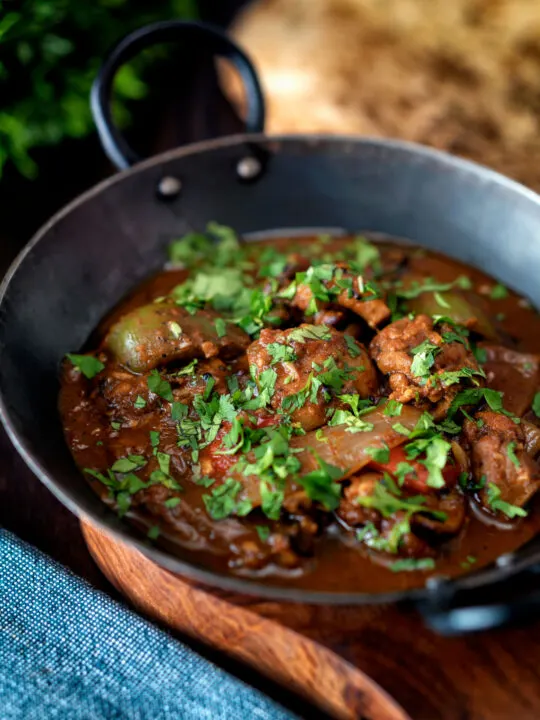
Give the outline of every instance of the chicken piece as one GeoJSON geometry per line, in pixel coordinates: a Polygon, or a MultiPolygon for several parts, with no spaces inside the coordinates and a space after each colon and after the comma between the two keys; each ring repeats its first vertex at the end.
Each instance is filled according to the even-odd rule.
{"type": "Polygon", "coordinates": [[[328,410],[342,405],[336,396],[342,394],[358,394],[363,398],[374,395],[378,388],[376,371],[365,348],[358,342],[329,327],[303,324],[296,328],[285,331],[262,329],[259,340],[252,343],[247,350],[248,361],[261,391],[263,391],[263,381],[269,377],[262,374],[270,368],[275,371],[276,377],[269,403],[272,409],[291,414],[293,422],[299,422],[306,431],[315,429],[325,424],[328,410]]]}
{"type": "Polygon", "coordinates": [[[474,355],[466,345],[457,341],[445,342],[443,335],[452,331],[451,327],[443,323],[438,330],[434,329],[433,320],[426,315],[419,315],[413,319],[403,318],[387,326],[374,337],[370,345],[370,352],[381,372],[388,376],[389,387],[391,391],[390,398],[403,403],[416,402],[420,404],[426,401],[434,404],[441,403],[441,408],[446,408],[449,401],[470,378],[447,377],[443,373],[467,370],[474,372],[474,382],[478,385],[483,384],[482,374],[474,355]],[[422,365],[412,363],[417,359],[421,352],[425,361],[422,365]]]}
{"type": "Polygon", "coordinates": [[[463,441],[469,449],[473,476],[476,484],[482,486],[479,495],[481,503],[489,510],[493,511],[489,504],[490,486],[495,485],[500,492],[500,500],[522,508],[537,491],[540,485],[540,474],[538,465],[526,451],[525,446],[526,438],[522,428],[505,415],[489,411],[476,413],[474,420],[467,420],[464,424],[462,434],[463,441]]]}
{"type": "Polygon", "coordinates": [[[220,333],[215,322],[221,320],[217,314],[209,310],[198,310],[192,315],[188,311],[172,302],[167,301],[139,307],[120,318],[111,328],[104,341],[105,346],[113,355],[118,362],[134,372],[146,372],[161,365],[166,365],[174,361],[188,361],[194,358],[210,358],[218,356],[229,358],[239,355],[249,344],[250,338],[242,329],[232,324],[227,324],[225,334],[220,333]]]}
{"type": "Polygon", "coordinates": [[[315,300],[316,308],[315,315],[333,308],[344,308],[351,311],[366,321],[370,327],[376,328],[390,317],[391,312],[385,301],[380,298],[369,299],[374,295],[364,287],[363,279],[352,271],[346,263],[338,263],[334,265],[311,267],[306,273],[306,282],[299,282],[291,304],[309,315],[315,300]],[[320,292],[313,291],[312,283],[320,287],[320,292]]]}
{"type": "Polygon", "coordinates": [[[486,352],[487,359],[482,368],[486,373],[488,386],[503,393],[505,408],[519,417],[523,416],[530,407],[535,394],[540,386],[540,364],[538,355],[521,353],[503,346],[483,344],[482,349],[486,352]]]}

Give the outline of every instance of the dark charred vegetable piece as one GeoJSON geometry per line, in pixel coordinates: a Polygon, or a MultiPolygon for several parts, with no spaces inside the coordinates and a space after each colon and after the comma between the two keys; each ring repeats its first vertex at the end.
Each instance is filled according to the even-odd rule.
{"type": "Polygon", "coordinates": [[[481,306],[480,299],[474,302],[457,290],[442,292],[427,292],[419,294],[418,297],[408,300],[407,305],[408,309],[418,314],[433,316],[438,316],[442,315],[448,317],[455,323],[464,326],[490,340],[498,341],[498,334],[492,322],[481,306]]]}
{"type": "Polygon", "coordinates": [[[125,315],[113,325],[105,339],[105,347],[110,350],[117,361],[134,372],[146,372],[161,365],[166,365],[174,361],[188,361],[194,358],[233,357],[244,351],[250,341],[248,335],[234,325],[227,326],[227,333],[222,335],[215,326],[220,317],[211,311],[200,310],[192,314],[171,302],[157,302],[136,309],[125,315]]]}

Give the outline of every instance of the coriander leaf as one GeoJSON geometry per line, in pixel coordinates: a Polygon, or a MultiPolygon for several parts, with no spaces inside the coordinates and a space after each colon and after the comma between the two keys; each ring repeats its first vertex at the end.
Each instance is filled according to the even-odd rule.
{"type": "Polygon", "coordinates": [[[268,518],[275,520],[279,519],[284,498],[284,494],[282,490],[271,489],[269,485],[265,480],[261,479],[260,485],[261,503],[261,509],[268,518]]]}
{"type": "Polygon", "coordinates": [[[147,383],[149,390],[167,401],[172,403],[174,400],[170,383],[163,379],[160,375],[157,369],[152,370],[147,378],[147,383]]]}
{"type": "Polygon", "coordinates": [[[176,376],[193,375],[195,374],[195,368],[198,363],[198,359],[194,359],[180,370],[176,372],[176,376]]]}
{"type": "Polygon", "coordinates": [[[515,451],[517,444],[514,440],[508,444],[506,450],[508,458],[509,458],[516,468],[521,468],[520,463],[515,453],[515,451]]]}
{"type": "Polygon", "coordinates": [[[473,353],[476,359],[479,364],[484,364],[487,362],[488,358],[487,350],[485,348],[477,346],[473,346],[473,353]]]}
{"type": "Polygon", "coordinates": [[[152,430],[149,432],[150,440],[152,448],[156,449],[158,447],[160,440],[160,433],[161,432],[152,430]]]}
{"type": "Polygon", "coordinates": [[[71,362],[86,378],[91,379],[105,368],[105,365],[95,357],[88,355],[71,354],[69,353],[66,355],[71,362]]]}
{"type": "Polygon", "coordinates": [[[393,399],[389,399],[386,404],[383,413],[386,416],[391,417],[395,417],[401,415],[403,404],[393,399]]]}
{"type": "Polygon", "coordinates": [[[138,395],[134,403],[134,407],[138,409],[142,409],[142,408],[146,407],[147,402],[146,401],[142,396],[138,395]]]}
{"type": "Polygon", "coordinates": [[[488,504],[493,510],[498,511],[504,514],[509,518],[513,518],[517,516],[522,517],[526,517],[528,513],[522,508],[511,504],[501,499],[501,490],[493,483],[488,483],[486,494],[486,499],[488,504]]]}
{"type": "Polygon", "coordinates": [[[226,328],[226,324],[223,318],[217,318],[214,323],[216,331],[217,334],[219,338],[221,338],[225,336],[227,331],[226,328]]]}
{"type": "Polygon", "coordinates": [[[153,540],[157,539],[160,534],[160,530],[159,526],[155,525],[151,527],[150,527],[147,533],[147,537],[152,540],[153,540]]]}
{"type": "Polygon", "coordinates": [[[178,422],[187,417],[189,408],[186,404],[179,402],[173,402],[171,406],[171,416],[173,421],[178,422]]]}
{"type": "Polygon", "coordinates": [[[435,568],[435,561],[431,558],[404,558],[394,562],[390,565],[390,569],[392,572],[413,571],[428,571],[435,568]]]}
{"type": "Polygon", "coordinates": [[[208,514],[215,520],[221,520],[235,513],[237,506],[236,498],[242,487],[241,483],[231,478],[227,478],[223,484],[212,490],[211,495],[203,495],[202,497],[208,514]]]}
{"type": "Polygon", "coordinates": [[[369,447],[365,449],[365,453],[371,457],[376,463],[387,464],[390,459],[390,450],[388,446],[384,443],[382,447],[369,447]]]}
{"type": "Polygon", "coordinates": [[[282,362],[292,362],[297,359],[297,355],[292,347],[278,343],[269,343],[267,349],[272,358],[271,365],[273,365],[282,362]]]}
{"type": "Polygon", "coordinates": [[[170,464],[171,458],[169,454],[161,452],[156,452],[156,456],[160,470],[163,474],[168,475],[170,474],[170,464]]]}
{"type": "Polygon", "coordinates": [[[261,541],[262,542],[266,542],[270,534],[270,528],[266,526],[258,525],[256,525],[255,528],[258,535],[261,541]]]}
{"type": "Polygon", "coordinates": [[[507,297],[509,293],[507,289],[504,285],[500,284],[495,284],[491,289],[490,294],[490,298],[495,300],[499,299],[503,299],[507,297]]]}
{"type": "Polygon", "coordinates": [[[341,495],[341,485],[335,481],[341,478],[343,474],[340,469],[327,463],[317,456],[319,468],[297,479],[304,489],[309,498],[320,503],[329,511],[335,510],[339,506],[341,495]]]}
{"type": "Polygon", "coordinates": [[[172,509],[176,507],[180,504],[181,500],[179,497],[172,497],[165,500],[164,504],[166,508],[172,509]]]}
{"type": "Polygon", "coordinates": [[[128,473],[141,467],[145,465],[146,461],[143,456],[133,455],[129,455],[128,457],[119,459],[113,464],[111,468],[113,472],[124,473],[128,473]]]}
{"type": "Polygon", "coordinates": [[[307,340],[322,340],[327,341],[331,339],[331,334],[329,328],[324,325],[317,326],[315,325],[304,325],[289,331],[289,340],[303,343],[307,340]]]}
{"type": "Polygon", "coordinates": [[[537,392],[534,397],[533,400],[532,405],[532,409],[536,417],[540,418],[540,392],[537,392]]]}
{"type": "Polygon", "coordinates": [[[435,356],[441,349],[435,344],[431,343],[429,340],[425,340],[419,345],[412,349],[411,353],[414,357],[411,366],[411,371],[415,377],[424,377],[428,375],[430,369],[434,364],[435,360],[435,356]]]}
{"type": "Polygon", "coordinates": [[[354,338],[347,334],[344,335],[350,356],[353,358],[360,356],[361,350],[354,338]]]}

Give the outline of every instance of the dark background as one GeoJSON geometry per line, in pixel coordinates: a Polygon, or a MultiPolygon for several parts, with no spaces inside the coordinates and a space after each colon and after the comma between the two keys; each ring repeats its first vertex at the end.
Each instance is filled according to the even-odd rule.
{"type": "MultiPolygon", "coordinates": [[[[213,62],[200,56],[195,46],[173,50],[168,60],[151,69],[149,77],[151,91],[149,97],[137,104],[134,123],[126,135],[140,154],[149,155],[190,142],[242,131],[242,123],[220,92],[213,62]]],[[[27,180],[8,166],[0,184],[0,274],[4,274],[16,254],[46,220],[69,201],[115,171],[105,157],[95,134],[83,140],[69,140],[56,147],[35,150],[34,158],[39,166],[38,179],[27,180]]],[[[0,525],[47,553],[98,588],[123,601],[101,574],[88,553],[76,518],[61,505],[30,472],[12,448],[4,432],[0,429],[0,525]]],[[[316,719],[325,716],[249,669],[189,639],[181,638],[204,655],[271,696],[299,715],[316,719]]],[[[200,19],[226,27],[246,0],[199,0],[200,19]]]]}

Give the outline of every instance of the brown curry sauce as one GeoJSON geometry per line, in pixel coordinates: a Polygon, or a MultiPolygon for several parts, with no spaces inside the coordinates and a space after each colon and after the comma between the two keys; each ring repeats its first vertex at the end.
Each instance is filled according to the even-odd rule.
{"type": "MultiPolygon", "coordinates": [[[[190,448],[178,448],[178,424],[171,419],[170,403],[147,389],[149,372],[134,372],[113,356],[107,344],[111,329],[128,313],[165,296],[189,277],[189,271],[170,269],[150,279],[121,303],[100,325],[89,343],[106,368],[89,380],[68,360],[63,367],[60,409],[68,444],[78,466],[106,474],[117,460],[131,456],[145,457],[145,465],[131,472],[140,480],[141,489],[130,493],[122,514],[141,528],[149,528],[155,542],[195,564],[224,573],[231,573],[275,585],[336,592],[376,592],[407,589],[423,585],[431,574],[454,576],[485,566],[501,554],[512,551],[534,537],[540,525],[540,514],[529,501],[527,517],[508,520],[502,513],[479,509],[477,493],[466,490],[466,517],[458,533],[433,543],[434,567],[423,571],[393,572],[388,567],[403,554],[381,553],[356,540],[358,527],[347,527],[315,500],[297,512],[282,511],[279,520],[268,519],[258,508],[241,517],[231,516],[215,520],[209,516],[203,498],[224,481],[231,464],[222,476],[216,469],[217,482],[208,488],[192,481],[190,448]],[[251,564],[242,558],[260,555],[267,541],[265,531],[277,536],[304,522],[304,515],[318,526],[305,543],[301,531],[293,536],[293,558],[288,534],[283,563],[271,555],[251,564]],[[156,451],[169,456],[169,474],[182,488],[175,491],[148,478],[158,469],[156,451]],[[152,444],[151,431],[159,431],[159,445],[152,444]],[[180,498],[169,508],[165,504],[172,496],[180,498]],[[138,397],[144,399],[145,407],[135,407],[138,397]],[[245,545],[247,550],[238,551],[238,545],[245,545]]],[[[459,291],[463,297],[472,297],[488,319],[497,338],[486,338],[472,328],[469,337],[481,346],[495,343],[522,354],[540,354],[540,332],[530,331],[540,326],[537,312],[511,291],[494,291],[497,283],[476,269],[434,253],[403,244],[383,241],[375,243],[380,253],[379,275],[374,281],[394,279],[406,289],[414,280],[421,284],[428,278],[441,283],[454,283],[461,275],[470,278],[470,289],[459,291]]],[[[283,238],[256,243],[257,253],[269,246],[297,262],[299,255],[311,259],[318,254],[330,261],[353,241],[349,237],[320,241],[316,238],[283,238]]],[[[244,353],[232,353],[215,372],[217,393],[225,393],[228,375],[249,376],[244,353]]],[[[346,322],[354,322],[359,342],[368,348],[376,330],[347,311],[336,326],[341,333],[346,322]]],[[[512,393],[522,380],[508,362],[508,369],[499,367],[496,385],[505,387],[504,399],[512,393]]],[[[105,502],[115,506],[109,487],[85,472],[85,477],[105,502]]],[[[373,401],[378,402],[389,395],[388,378],[378,368],[379,388],[373,401]]],[[[537,366],[522,391],[535,393],[539,387],[537,366]]],[[[287,316],[283,328],[296,327],[299,316],[295,309],[295,320],[287,316]]],[[[533,425],[538,421],[529,407],[523,417],[533,425]]],[[[159,375],[170,380],[170,371],[158,366],[159,375]]],[[[189,363],[172,362],[176,373],[189,363]]],[[[448,313],[443,296],[439,315],[448,313]]],[[[201,366],[205,362],[198,350],[194,352],[201,366]]],[[[198,394],[204,394],[206,381],[202,379],[198,394]]],[[[305,315],[299,322],[311,323],[313,318],[305,315]]],[[[391,318],[377,327],[379,332],[390,323],[391,318]]],[[[125,474],[113,473],[121,481],[125,474]]],[[[258,415],[271,414],[267,408],[258,415]]],[[[463,387],[475,386],[468,381],[463,387]]]]}

